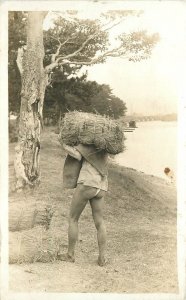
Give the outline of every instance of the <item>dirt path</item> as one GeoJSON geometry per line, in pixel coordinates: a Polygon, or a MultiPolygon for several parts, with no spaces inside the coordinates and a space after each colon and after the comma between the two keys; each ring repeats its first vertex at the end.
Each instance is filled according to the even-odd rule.
{"type": "MultiPolygon", "coordinates": [[[[105,220],[107,229],[108,241],[107,249],[108,263],[103,269],[96,265],[97,255],[96,233],[93,222],[89,205],[85,209],[79,223],[80,234],[76,252],[76,260],[75,264],[58,261],[50,263],[39,263],[16,265],[10,265],[10,291],[39,292],[106,292],[129,293],[174,293],[178,292],[177,281],[176,250],[176,188],[168,184],[162,179],[140,173],[132,169],[111,165],[109,172],[109,189],[105,201],[105,220]]],[[[57,141],[57,136],[51,131],[46,130],[43,135],[42,151],[41,158],[42,182],[39,188],[32,193],[16,194],[12,192],[10,196],[10,201],[17,201],[24,199],[29,202],[33,198],[37,201],[42,200],[55,205],[56,209],[53,222],[58,221],[58,227],[61,233],[62,243],[64,252],[66,251],[67,243],[68,214],[72,191],[63,189],[61,183],[62,169],[64,156],[57,141]]],[[[13,145],[10,145],[10,183],[13,184],[13,169],[12,165],[13,153],[13,145]]]]}

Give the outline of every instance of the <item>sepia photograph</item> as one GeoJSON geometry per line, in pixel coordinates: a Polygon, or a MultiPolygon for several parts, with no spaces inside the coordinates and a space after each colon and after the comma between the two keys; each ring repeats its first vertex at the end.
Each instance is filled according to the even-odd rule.
{"type": "Polygon", "coordinates": [[[7,21],[6,35],[1,32],[1,39],[7,40],[5,66],[8,74],[3,78],[7,92],[7,102],[3,113],[7,119],[2,138],[7,145],[3,148],[7,153],[7,185],[2,183],[5,200],[7,187],[7,200],[1,205],[2,223],[1,278],[7,299],[36,299],[37,293],[42,298],[55,294],[55,299],[61,299],[68,295],[83,297],[119,296],[123,299],[128,296],[149,299],[185,299],[185,226],[184,199],[185,178],[183,173],[185,162],[181,156],[184,152],[183,132],[180,126],[184,118],[182,114],[185,108],[183,83],[186,58],[186,8],[185,1],[135,1],[70,1],[63,1],[16,1],[4,6],[0,15],[7,21]]]}

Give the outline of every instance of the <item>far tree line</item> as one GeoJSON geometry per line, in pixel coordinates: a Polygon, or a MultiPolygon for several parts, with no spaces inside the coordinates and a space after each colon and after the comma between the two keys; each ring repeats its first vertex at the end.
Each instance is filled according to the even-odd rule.
{"type": "MultiPolygon", "coordinates": [[[[66,112],[75,110],[99,114],[108,116],[112,118],[117,119],[122,116],[124,116],[127,110],[126,103],[118,97],[113,94],[110,86],[105,84],[99,84],[95,81],[91,81],[87,80],[87,73],[79,77],[78,76],[67,79],[61,72],[56,69],[50,84],[46,89],[45,94],[43,113],[43,119],[52,119],[52,124],[56,124],[60,118],[62,118],[66,112]]],[[[9,111],[19,114],[21,101],[20,101],[21,79],[19,73],[16,73],[16,70],[11,70],[11,73],[9,80],[9,111]]],[[[13,68],[10,65],[9,67],[11,69],[13,68]]]]}
{"type": "Polygon", "coordinates": [[[103,115],[109,116],[115,119],[125,115],[126,109],[127,111],[126,105],[121,99],[113,95],[112,91],[109,85],[103,84],[101,85],[94,81],[87,81],[87,76],[83,75],[82,77],[77,77],[69,79],[62,78],[57,76],[52,82],[52,85],[48,86],[46,89],[44,104],[44,109],[43,114],[44,118],[53,116],[54,122],[58,120],[63,117],[66,112],[75,110],[93,113],[97,113],[103,115]]]}

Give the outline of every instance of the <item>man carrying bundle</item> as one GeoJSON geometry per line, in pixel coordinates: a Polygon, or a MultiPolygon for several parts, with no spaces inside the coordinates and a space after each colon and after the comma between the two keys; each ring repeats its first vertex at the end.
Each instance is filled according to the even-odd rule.
{"type": "MultiPolygon", "coordinates": [[[[103,150],[97,150],[93,145],[89,146],[79,144],[76,148],[65,145],[64,144],[64,148],[70,156],[76,159],[80,162],[82,166],[79,175],[77,179],[77,187],[74,193],[73,198],[71,203],[69,220],[68,239],[68,251],[66,255],[58,255],[58,259],[72,262],[76,261],[75,260],[74,254],[76,241],[78,240],[78,220],[88,201],[90,202],[93,217],[97,232],[98,245],[99,249],[98,263],[101,267],[105,265],[106,232],[103,217],[103,205],[105,192],[109,189],[108,188],[107,171],[108,167],[108,153],[103,150]]],[[[69,187],[68,176],[65,171],[68,167],[69,160],[67,164],[64,168],[64,185],[69,187]]]]}
{"type": "Polygon", "coordinates": [[[105,266],[106,231],[103,218],[103,206],[105,193],[108,189],[108,181],[107,177],[108,171],[108,158],[109,154],[116,154],[123,151],[124,147],[124,136],[122,130],[118,124],[109,119],[99,115],[77,112],[66,113],[66,115],[61,126],[60,139],[64,149],[66,150],[68,154],[65,161],[63,172],[63,185],[67,188],[76,188],[73,197],[70,209],[68,236],[68,250],[66,255],[58,254],[58,259],[74,262],[75,258],[74,254],[75,250],[75,246],[78,239],[78,220],[88,201],[90,202],[93,217],[97,232],[97,236],[99,252],[98,259],[98,266],[105,266]]]}

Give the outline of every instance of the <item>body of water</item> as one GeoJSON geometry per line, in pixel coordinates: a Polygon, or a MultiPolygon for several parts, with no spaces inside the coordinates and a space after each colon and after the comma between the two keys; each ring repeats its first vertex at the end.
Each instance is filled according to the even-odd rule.
{"type": "Polygon", "coordinates": [[[126,149],[123,153],[116,155],[115,160],[118,164],[128,167],[130,167],[143,172],[160,177],[166,178],[166,177],[163,171],[166,166],[173,170],[176,176],[177,158],[177,122],[150,121],[152,122],[140,122],[137,124],[138,128],[136,128],[133,132],[125,133],[126,139],[125,143],[126,149]]]}

